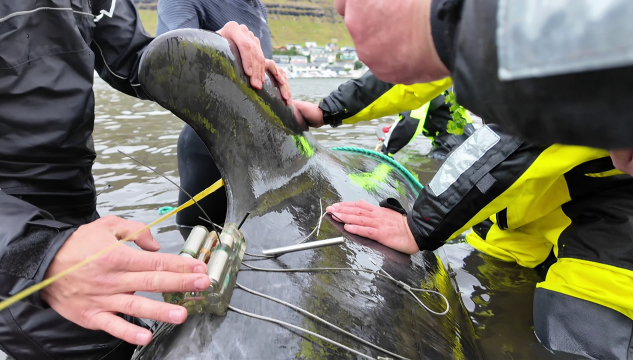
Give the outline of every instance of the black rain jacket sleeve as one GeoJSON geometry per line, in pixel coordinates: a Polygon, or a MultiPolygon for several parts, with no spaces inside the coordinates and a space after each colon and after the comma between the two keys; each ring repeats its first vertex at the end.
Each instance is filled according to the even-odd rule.
{"type": "MultiPolygon", "coordinates": [[[[55,43],[53,37],[28,45],[35,49],[56,46],[67,52],[51,55],[47,60],[48,66],[55,66],[63,78],[54,83],[45,83],[43,79],[33,79],[28,81],[39,81],[51,98],[42,100],[40,94],[37,100],[50,109],[59,109],[56,104],[63,101],[65,109],[71,109],[81,127],[76,126],[72,118],[59,116],[59,129],[40,127],[32,129],[31,142],[26,144],[21,139],[24,129],[12,122],[18,118],[25,105],[17,111],[8,106],[6,130],[16,132],[2,135],[3,145],[10,148],[0,154],[0,161],[4,161],[0,194],[0,298],[6,298],[42,281],[51,261],[69,236],[76,230],[76,226],[56,221],[53,215],[21,199],[20,194],[29,194],[31,199],[37,199],[39,195],[54,195],[68,200],[67,205],[86,204],[85,214],[94,213],[94,188],[90,172],[94,151],[90,137],[94,117],[92,97],[82,93],[91,89],[93,67],[108,84],[125,93],[143,99],[148,98],[139,85],[137,72],[142,53],[152,39],[144,30],[132,0],[103,0],[92,2],[92,18],[88,1],[82,2],[81,7],[70,10],[28,12],[32,16],[41,16],[43,27],[54,21],[61,21],[79,33],[68,35],[69,41],[81,40],[94,51],[94,65],[84,50],[66,51],[64,40],[55,43]],[[71,147],[64,142],[55,149],[47,150],[36,142],[45,139],[51,144],[56,144],[58,132],[86,138],[71,147]],[[75,92],[61,91],[69,79],[76,81],[75,92]],[[20,151],[11,153],[10,147],[20,151]],[[45,158],[50,154],[51,160],[45,158]]],[[[28,65],[5,68],[8,80],[32,77],[47,64],[34,58],[28,65]]],[[[35,306],[45,307],[37,292],[24,300],[35,306]]],[[[2,91],[17,91],[28,85],[23,80],[2,91]]],[[[26,16],[14,16],[10,20],[16,24],[31,20],[26,16]]],[[[34,98],[25,91],[21,101],[27,103],[34,98]]],[[[9,13],[20,13],[21,8],[9,8],[9,13]]],[[[27,120],[35,126],[40,117],[27,120]]],[[[8,37],[12,34],[0,31],[0,35],[8,37]]],[[[48,116],[54,119],[58,114],[53,113],[48,116]]]]}
{"type": "MultiPolygon", "coordinates": [[[[421,192],[408,215],[408,223],[420,250],[435,250],[447,241],[488,219],[492,222],[498,237],[501,232],[507,231],[506,236],[521,234],[553,241],[553,236],[559,236],[564,229],[575,230],[568,210],[573,202],[581,204],[593,197],[600,198],[603,191],[618,188],[626,192],[633,178],[614,168],[608,152],[602,149],[557,144],[549,145],[534,145],[503,132],[497,124],[490,124],[480,128],[457,148],[451,152],[434,177],[421,192]]],[[[472,229],[485,241],[487,230],[472,229]]]]}
{"type": "Polygon", "coordinates": [[[434,250],[442,246],[446,241],[501,210],[490,208],[489,204],[511,187],[533,162],[536,157],[543,151],[543,147],[525,144],[519,139],[503,133],[495,124],[480,128],[458,148],[451,153],[430,183],[422,190],[408,216],[408,224],[420,250],[434,250]]]}
{"type": "Polygon", "coordinates": [[[393,84],[382,81],[375,76],[371,71],[367,71],[364,75],[357,79],[350,80],[344,83],[336,90],[322,100],[319,106],[324,111],[324,118],[328,118],[328,123],[338,123],[349,124],[397,114],[405,111],[417,109],[441,94],[453,84],[450,78],[432,82],[409,85],[393,84]]]}
{"type": "MultiPolygon", "coordinates": [[[[50,214],[24,201],[0,191],[0,298],[6,298],[42,281],[49,264],[67,238],[75,231],[76,227],[56,221],[50,214]]],[[[38,291],[24,300],[35,306],[44,307],[38,291]]]]}
{"type": "Polygon", "coordinates": [[[622,29],[628,29],[633,3],[627,0],[612,1],[599,15],[592,6],[578,4],[578,8],[553,8],[540,11],[536,17],[517,13],[516,8],[538,6],[535,0],[516,1],[500,0],[433,0],[431,10],[431,27],[434,44],[440,58],[450,71],[454,84],[454,91],[459,103],[488,122],[498,124],[513,134],[535,143],[557,143],[588,146],[605,149],[633,148],[633,108],[630,103],[633,96],[633,69],[631,57],[616,66],[609,59],[622,59],[633,50],[633,34],[613,31],[623,24],[622,29]],[[575,62],[585,62],[585,70],[569,67],[575,62]],[[500,58],[513,67],[500,67],[500,58]],[[515,73],[502,76],[507,68],[515,73]],[[508,15],[512,9],[514,15],[508,15]]]}
{"type": "Polygon", "coordinates": [[[95,69],[101,78],[114,88],[128,95],[137,97],[141,99],[149,99],[141,88],[138,77],[138,69],[141,57],[145,48],[153,39],[144,29],[137,11],[131,0],[103,0],[93,2],[93,13],[96,17],[95,27],[91,47],[95,53],[95,69]]]}

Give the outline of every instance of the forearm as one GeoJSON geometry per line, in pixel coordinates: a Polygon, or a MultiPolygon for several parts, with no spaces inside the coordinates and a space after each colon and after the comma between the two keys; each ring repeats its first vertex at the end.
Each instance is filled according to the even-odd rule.
{"type": "Polygon", "coordinates": [[[450,78],[428,83],[409,85],[397,85],[385,82],[380,80],[369,71],[360,78],[349,81],[343,84],[322,101],[319,107],[323,110],[325,120],[329,117],[331,121],[348,124],[396,114],[404,111],[417,109],[437,96],[452,85],[450,78]]]}
{"type": "MultiPolygon", "coordinates": [[[[50,214],[32,205],[0,191],[0,240],[0,297],[7,298],[43,280],[47,269],[59,249],[65,241],[77,228],[54,220],[50,214]]],[[[35,306],[44,307],[38,291],[24,300],[35,306]]]]}

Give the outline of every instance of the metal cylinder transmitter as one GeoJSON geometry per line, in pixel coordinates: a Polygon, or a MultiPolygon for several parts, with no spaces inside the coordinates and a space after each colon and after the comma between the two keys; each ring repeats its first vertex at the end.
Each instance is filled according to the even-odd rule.
{"type": "Polygon", "coordinates": [[[187,309],[189,314],[200,313],[209,313],[222,316],[226,315],[237,277],[239,269],[246,247],[246,243],[243,234],[237,228],[237,224],[233,223],[226,223],[219,237],[219,245],[214,248],[209,259],[207,266],[207,274],[211,280],[211,285],[207,291],[186,294],[182,304],[187,309]]]}
{"type": "MultiPolygon", "coordinates": [[[[199,253],[209,236],[208,230],[203,226],[195,226],[191,231],[188,237],[179,253],[179,256],[190,258],[198,258],[199,253]]],[[[163,297],[166,302],[173,304],[181,304],[184,300],[185,294],[181,292],[176,292],[174,293],[163,293],[163,297]]]]}
{"type": "Polygon", "coordinates": [[[215,231],[211,231],[199,251],[197,259],[204,262],[205,264],[208,263],[211,253],[218,243],[218,236],[215,231]]]}
{"type": "Polygon", "coordinates": [[[190,233],[185,243],[180,251],[179,255],[196,259],[200,250],[203,244],[209,235],[209,232],[206,227],[197,225],[193,228],[190,233]]]}

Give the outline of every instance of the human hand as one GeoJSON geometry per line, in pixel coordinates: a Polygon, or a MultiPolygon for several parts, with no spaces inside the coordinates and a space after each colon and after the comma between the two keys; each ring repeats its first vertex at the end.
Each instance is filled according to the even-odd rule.
{"type": "Polygon", "coordinates": [[[322,110],[315,104],[309,102],[294,100],[293,102],[295,109],[295,115],[298,119],[303,118],[309,127],[317,128],[324,126],[323,114],[322,110]]]}
{"type": "Polygon", "coordinates": [[[280,92],[285,101],[288,106],[292,105],[291,93],[286,73],[283,69],[277,67],[273,60],[266,59],[266,70],[275,77],[276,80],[279,85],[280,92]]]}
{"type": "Polygon", "coordinates": [[[221,29],[216,32],[226,39],[234,42],[238,48],[245,73],[250,77],[251,86],[257,90],[261,89],[265,80],[266,60],[262,51],[260,41],[245,25],[240,25],[234,21],[230,21],[221,29]]]}
{"type": "Polygon", "coordinates": [[[609,153],[613,163],[614,167],[619,170],[633,176],[633,149],[621,149],[617,150],[610,150],[609,153]]]}
{"type": "MultiPolygon", "coordinates": [[[[130,323],[115,315],[119,313],[175,324],[179,324],[185,321],[188,311],[183,307],[153,300],[134,295],[134,291],[161,292],[177,292],[206,290],[210,285],[209,278],[206,274],[206,266],[203,262],[170,254],[158,254],[134,249],[125,245],[121,245],[79,269],[67,275],[40,291],[42,299],[63,317],[83,327],[94,330],[102,330],[131,344],[147,345],[153,336],[150,331],[130,323]]],[[[64,243],[49,266],[45,275],[46,279],[55,275],[144,227],[142,223],[125,220],[114,216],[107,216],[86,225],[80,226],[64,243]]],[[[161,247],[153,238],[148,229],[133,239],[138,246],[147,251],[156,251],[161,247]]]]}
{"type": "Polygon", "coordinates": [[[407,254],[413,254],[419,251],[417,244],[409,227],[405,216],[393,210],[374,205],[362,200],[357,202],[347,202],[337,203],[327,207],[326,211],[332,214],[334,219],[345,223],[344,229],[348,232],[374,240],[386,246],[407,254]]]}

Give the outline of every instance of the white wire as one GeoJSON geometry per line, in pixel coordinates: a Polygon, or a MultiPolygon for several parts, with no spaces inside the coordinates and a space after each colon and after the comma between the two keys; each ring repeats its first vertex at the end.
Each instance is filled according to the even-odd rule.
{"type": "MultiPolygon", "coordinates": [[[[444,312],[440,313],[435,312],[429,309],[412,291],[424,291],[424,289],[413,288],[407,286],[402,288],[412,295],[416,299],[419,304],[429,311],[437,315],[444,315],[448,313],[449,309],[449,305],[448,301],[444,295],[434,291],[428,290],[427,291],[436,293],[441,295],[447,304],[447,308],[444,312]]],[[[401,283],[395,279],[388,273],[379,266],[374,260],[370,258],[370,260],[375,266],[379,268],[380,272],[384,273],[387,276],[394,281],[401,283]]]]}
{"type": "MultiPolygon", "coordinates": [[[[298,243],[300,244],[306,242],[315,232],[320,227],[315,227],[310,234],[309,234],[298,243]]],[[[325,213],[321,215],[319,219],[319,225],[322,219],[326,214],[327,213],[325,213]]]]}
{"type": "MultiPolygon", "coordinates": [[[[263,255],[253,254],[246,252],[244,252],[244,255],[251,256],[251,257],[268,258],[273,258],[277,256],[275,256],[263,255]]],[[[277,255],[279,256],[283,255],[282,253],[281,255],[277,255]]]]}
{"type": "Polygon", "coordinates": [[[316,236],[318,237],[320,231],[320,227],[322,222],[323,216],[323,212],[322,203],[321,199],[319,199],[320,211],[321,217],[320,215],[319,221],[317,227],[317,231],[316,236]]]}
{"type": "Polygon", "coordinates": [[[350,348],[346,346],[335,341],[318,334],[311,331],[294,325],[283,321],[264,316],[259,315],[241,310],[229,305],[228,308],[233,311],[238,313],[258,319],[271,322],[283,326],[289,327],[306,333],[316,337],[322,340],[330,343],[334,345],[342,348],[355,354],[371,360],[380,360],[385,358],[378,357],[378,359],[372,357],[364,354],[356,350],[350,348]]]}
{"type": "Polygon", "coordinates": [[[359,268],[301,268],[279,269],[258,268],[243,262],[241,264],[253,270],[269,272],[307,272],[330,271],[356,271],[360,272],[371,273],[375,275],[394,282],[400,287],[407,291],[410,295],[414,297],[421,306],[434,315],[446,315],[450,309],[450,305],[446,296],[436,291],[432,290],[418,288],[414,288],[400,281],[393,278],[389,275],[385,275],[381,273],[372,270],[359,268]],[[432,310],[423,303],[412,291],[432,293],[441,296],[446,305],[446,309],[442,312],[437,312],[432,310]]]}
{"type": "Polygon", "coordinates": [[[397,354],[396,354],[369,342],[339,327],[303,309],[279,299],[273,297],[256,291],[245,287],[238,283],[235,283],[237,287],[245,291],[250,293],[284,305],[297,311],[320,322],[333,328],[338,331],[347,335],[366,345],[388,354],[397,358],[405,360],[410,360],[397,354]]]}

